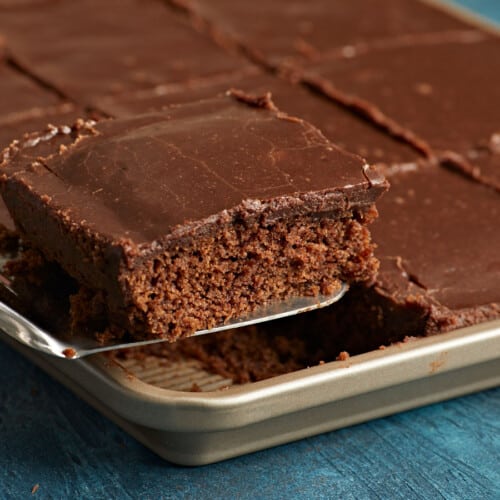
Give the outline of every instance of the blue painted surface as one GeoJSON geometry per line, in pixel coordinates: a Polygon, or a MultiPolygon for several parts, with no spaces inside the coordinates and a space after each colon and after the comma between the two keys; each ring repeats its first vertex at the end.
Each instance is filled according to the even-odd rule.
{"type": "Polygon", "coordinates": [[[500,0],[444,0],[453,5],[454,4],[465,8],[490,20],[496,22],[494,23],[500,24],[500,0]]]}
{"type": "MultiPolygon", "coordinates": [[[[7,347],[0,344],[1,381],[0,386],[0,499],[37,498],[348,498],[500,499],[500,388],[416,410],[213,465],[193,469],[173,466],[163,461],[7,347]],[[40,487],[32,496],[31,489],[37,483],[40,487]]],[[[500,0],[456,0],[460,3],[500,23],[500,0]]]]}
{"type": "Polygon", "coordinates": [[[500,388],[397,415],[209,466],[194,468],[176,467],[160,459],[9,348],[0,344],[0,364],[2,371],[0,390],[0,498],[29,498],[34,484],[40,484],[34,498],[362,498],[438,498],[475,499],[500,498],[500,388]]]}

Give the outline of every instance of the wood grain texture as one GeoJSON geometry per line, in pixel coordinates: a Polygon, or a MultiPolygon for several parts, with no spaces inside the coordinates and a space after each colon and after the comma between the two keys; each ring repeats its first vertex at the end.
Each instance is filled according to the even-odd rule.
{"type": "Polygon", "coordinates": [[[442,498],[473,499],[500,498],[500,388],[330,433],[214,465],[196,468],[177,467],[161,460],[9,348],[0,343],[0,363],[3,368],[0,389],[0,498],[29,498],[34,485],[39,484],[35,498],[226,498],[442,498]]]}

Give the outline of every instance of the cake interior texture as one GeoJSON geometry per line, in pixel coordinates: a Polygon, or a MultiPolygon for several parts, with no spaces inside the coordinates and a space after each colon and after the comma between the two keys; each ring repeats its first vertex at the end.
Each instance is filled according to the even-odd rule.
{"type": "Polygon", "coordinates": [[[83,286],[72,302],[73,329],[102,324],[106,335],[139,339],[159,337],[173,340],[242,316],[269,302],[295,296],[335,293],[343,283],[373,282],[378,265],[367,226],[376,216],[374,202],[386,188],[385,180],[360,158],[335,147],[311,124],[278,111],[268,96],[256,97],[234,92],[229,95],[169,108],[165,111],[97,123],[80,121],[72,127],[54,127],[13,144],[3,153],[3,197],[24,240],[40,250],[48,261],[56,262],[83,286]]]}
{"type": "MultiPolygon", "coordinates": [[[[376,216],[373,209],[370,213],[347,213],[341,218],[332,220],[327,217],[298,217],[288,221],[280,220],[270,224],[260,222],[232,224],[220,229],[213,235],[197,238],[188,246],[177,245],[148,260],[126,278],[127,288],[132,291],[134,306],[129,313],[126,321],[137,332],[151,331],[158,335],[166,331],[171,335],[180,335],[220,324],[234,317],[243,316],[260,305],[276,300],[283,300],[290,296],[309,296],[334,294],[344,282],[369,281],[375,274],[378,264],[373,255],[373,247],[366,224],[376,216]]],[[[108,324],[120,325],[123,320],[107,308],[107,301],[98,291],[84,287],[72,299],[73,328],[80,331],[88,325],[102,324],[105,329],[108,324]]],[[[124,335],[123,328],[114,328],[113,335],[124,335]]]]}
{"type": "MultiPolygon", "coordinates": [[[[164,342],[143,347],[125,349],[109,353],[110,358],[118,362],[128,359],[147,359],[153,357],[166,363],[190,360],[197,360],[203,369],[230,379],[239,384],[261,380],[357,354],[396,342],[408,340],[411,336],[423,331],[426,316],[418,306],[413,309],[406,304],[397,304],[363,285],[353,287],[337,306],[264,324],[193,338],[186,338],[174,343],[164,342]]],[[[49,331],[64,337],[68,333],[72,320],[70,312],[74,298],[84,293],[78,283],[54,263],[49,263],[38,250],[25,246],[16,257],[15,236],[10,232],[6,232],[0,237],[8,243],[9,252],[2,252],[6,257],[11,256],[3,271],[11,280],[11,287],[16,291],[17,297],[0,286],[1,299],[49,331]]],[[[97,329],[102,327],[106,319],[99,315],[99,304],[92,303],[92,295],[87,294],[85,308],[86,312],[94,308],[95,323],[90,319],[86,327],[97,329]]]]}

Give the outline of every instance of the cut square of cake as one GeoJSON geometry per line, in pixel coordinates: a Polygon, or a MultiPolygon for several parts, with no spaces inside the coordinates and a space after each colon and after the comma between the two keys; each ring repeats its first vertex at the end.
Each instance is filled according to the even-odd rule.
{"type": "Polygon", "coordinates": [[[153,338],[175,339],[244,315],[270,301],[296,296],[333,293],[342,283],[373,282],[378,266],[367,226],[376,216],[375,201],[388,188],[384,178],[361,159],[336,147],[309,123],[280,112],[267,95],[259,98],[235,91],[225,96],[168,108],[164,111],[97,123],[80,121],[73,127],[54,127],[41,134],[32,134],[3,152],[1,193],[22,237],[81,284],[80,292],[73,298],[73,323],[96,326],[96,317],[134,339],[153,338]]]}

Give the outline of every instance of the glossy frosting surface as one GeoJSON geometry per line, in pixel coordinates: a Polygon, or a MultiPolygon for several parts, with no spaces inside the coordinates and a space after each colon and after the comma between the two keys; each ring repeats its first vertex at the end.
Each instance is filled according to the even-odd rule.
{"type": "Polygon", "coordinates": [[[358,0],[340,1],[322,0],[311,2],[295,0],[239,2],[232,0],[214,0],[209,2],[201,0],[173,0],[190,11],[195,18],[203,18],[213,30],[245,47],[248,51],[271,65],[314,59],[329,52],[350,52],[352,46],[401,36],[406,37],[436,32],[460,30],[467,26],[463,22],[417,0],[358,0]]]}
{"type": "Polygon", "coordinates": [[[381,280],[390,279],[395,287],[405,290],[405,280],[417,286],[432,298],[451,309],[457,309],[500,301],[500,233],[499,229],[500,211],[500,196],[494,190],[471,181],[459,174],[442,168],[427,167],[398,173],[389,177],[391,188],[378,202],[379,218],[372,226],[372,237],[378,246],[377,255],[382,260],[381,280]],[[394,274],[400,274],[400,282],[394,281],[394,274]]]}
{"type": "Polygon", "coordinates": [[[271,91],[273,101],[280,109],[292,115],[300,117],[314,125],[322,131],[326,137],[337,145],[364,158],[371,164],[383,163],[387,164],[416,162],[421,156],[416,150],[407,144],[397,140],[328,98],[315,93],[298,84],[294,85],[287,81],[264,73],[255,68],[252,72],[246,71],[216,79],[212,78],[194,85],[178,85],[162,86],[146,91],[140,91],[126,95],[104,98],[98,101],[99,108],[112,116],[124,117],[156,110],[168,105],[208,98],[221,94],[233,87],[254,94],[260,95],[271,91]]]}
{"type": "Polygon", "coordinates": [[[0,18],[0,31],[8,41],[9,50],[17,61],[33,73],[67,96],[83,104],[90,104],[95,97],[144,88],[169,82],[187,81],[201,77],[235,70],[248,65],[246,61],[230,54],[225,54],[209,40],[195,32],[178,14],[161,2],[150,0],[80,0],[42,3],[23,9],[12,9],[2,12],[0,18]]]}
{"type": "Polygon", "coordinates": [[[34,136],[19,150],[13,149],[7,152],[6,170],[12,180],[31,187],[54,209],[61,210],[76,222],[83,221],[97,232],[115,238],[128,238],[137,243],[144,243],[161,237],[177,226],[205,219],[238,206],[248,213],[257,213],[267,210],[278,212],[291,209],[325,211],[372,203],[385,187],[382,177],[368,168],[361,158],[347,153],[332,144],[312,125],[274,110],[268,100],[246,103],[230,95],[171,108],[161,112],[136,116],[128,119],[104,121],[94,125],[82,125],[78,130],[66,128],[34,136]]]}
{"type": "Polygon", "coordinates": [[[30,114],[35,113],[42,107],[57,105],[61,101],[56,95],[44,89],[29,78],[23,75],[8,65],[6,61],[2,61],[0,56],[0,125],[9,123],[18,119],[23,118],[30,114]]]}
{"type": "Polygon", "coordinates": [[[329,59],[313,65],[308,69],[306,78],[317,83],[324,91],[349,104],[363,109],[370,118],[427,150],[429,154],[441,159],[446,158],[470,174],[481,177],[500,188],[500,90],[498,80],[500,73],[500,38],[495,38],[483,33],[465,35],[458,40],[397,46],[357,55],[348,59],[329,59]]]}

